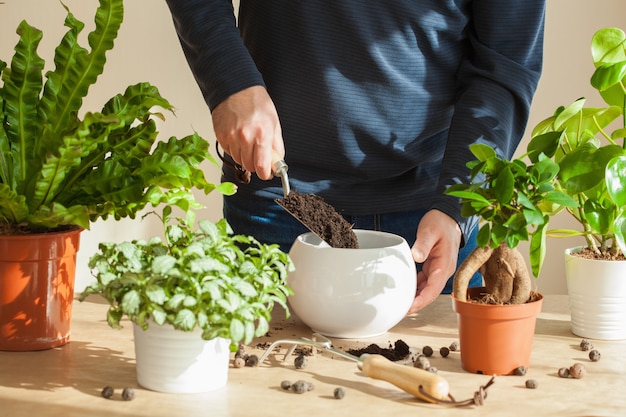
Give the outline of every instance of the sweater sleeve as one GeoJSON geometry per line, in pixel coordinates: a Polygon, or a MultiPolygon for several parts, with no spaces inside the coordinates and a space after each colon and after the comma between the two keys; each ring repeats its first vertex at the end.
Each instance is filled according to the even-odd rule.
{"type": "Polygon", "coordinates": [[[457,220],[463,233],[464,242],[479,220],[475,218],[466,219],[461,216],[461,206],[457,198],[445,195],[444,191],[451,184],[469,181],[469,170],[458,171],[468,161],[474,159],[468,146],[477,142],[491,146],[500,157],[511,158],[525,131],[531,104],[540,76],[542,67],[545,0],[474,0],[472,4],[470,24],[468,31],[469,53],[464,57],[458,72],[458,93],[436,194],[432,207],[444,212],[457,220]]]}
{"type": "Polygon", "coordinates": [[[166,0],[173,18],[174,25],[190,68],[211,111],[226,98],[235,93],[249,87],[257,85],[264,85],[263,79],[244,45],[237,27],[232,0],[166,0]]]}

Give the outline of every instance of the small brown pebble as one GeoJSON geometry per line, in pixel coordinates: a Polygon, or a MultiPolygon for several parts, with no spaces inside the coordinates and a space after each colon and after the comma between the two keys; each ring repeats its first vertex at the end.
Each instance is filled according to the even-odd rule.
{"type": "Polygon", "coordinates": [[[441,347],[440,350],[440,355],[445,358],[446,357],[449,355],[450,351],[451,350],[447,347],[441,347]]]}
{"type": "Polygon", "coordinates": [[[241,357],[236,357],[233,361],[233,366],[236,368],[241,368],[245,366],[246,366],[246,360],[241,357]]]}
{"type": "Polygon", "coordinates": [[[598,350],[594,349],[589,352],[589,358],[592,362],[596,362],[600,360],[601,356],[600,352],[598,350]]]}
{"type": "Polygon", "coordinates": [[[574,377],[572,378],[580,379],[584,377],[586,373],[586,369],[584,365],[581,363],[575,363],[574,365],[570,366],[569,371],[570,376],[574,377]]]}
{"type": "Polygon", "coordinates": [[[101,392],[101,396],[107,399],[109,399],[114,395],[114,391],[113,387],[109,386],[105,386],[102,390],[101,392]]]}
{"type": "Polygon", "coordinates": [[[297,356],[294,361],[294,365],[296,369],[305,369],[308,364],[308,360],[305,356],[301,354],[302,355],[297,356]]]}
{"type": "Polygon", "coordinates": [[[558,373],[557,371],[559,377],[564,378],[569,378],[570,374],[569,372],[569,368],[563,367],[561,368],[559,368],[558,373]]]}
{"type": "Polygon", "coordinates": [[[134,399],[135,397],[135,390],[132,388],[127,388],[124,388],[122,392],[122,396],[123,400],[128,401],[130,401],[134,399]]]}
{"type": "Polygon", "coordinates": [[[345,396],[345,392],[343,388],[339,387],[338,387],[334,389],[333,394],[334,398],[337,399],[343,399],[345,396]]]}
{"type": "Polygon", "coordinates": [[[280,385],[282,389],[287,390],[289,390],[290,389],[292,385],[291,381],[287,380],[283,380],[280,385]]]}
{"type": "Polygon", "coordinates": [[[587,340],[586,339],[582,339],[580,343],[580,348],[584,351],[588,351],[592,349],[593,349],[593,345],[587,340]]]}
{"type": "Polygon", "coordinates": [[[459,351],[460,349],[460,347],[459,342],[455,341],[456,342],[452,342],[449,347],[449,350],[453,352],[455,351],[459,351]]]}
{"type": "Polygon", "coordinates": [[[296,393],[301,394],[308,391],[312,391],[314,389],[314,385],[310,382],[302,380],[298,380],[291,385],[290,389],[296,393]]]}
{"type": "Polygon", "coordinates": [[[429,359],[425,356],[418,356],[418,357],[413,364],[415,368],[424,369],[424,370],[429,369],[431,365],[429,359]]]}
{"type": "Polygon", "coordinates": [[[525,366],[523,365],[522,365],[518,367],[514,370],[514,375],[520,376],[524,376],[526,374],[527,370],[525,366]]]}
{"type": "Polygon", "coordinates": [[[538,385],[537,381],[533,379],[529,379],[525,381],[525,384],[526,388],[532,389],[536,389],[538,385]]]}
{"type": "Polygon", "coordinates": [[[422,349],[422,351],[423,355],[427,357],[431,357],[432,356],[434,351],[433,351],[432,347],[428,346],[424,346],[422,349]]]}
{"type": "Polygon", "coordinates": [[[249,367],[253,367],[258,365],[258,356],[253,354],[254,355],[249,355],[245,362],[245,366],[249,367]]]}

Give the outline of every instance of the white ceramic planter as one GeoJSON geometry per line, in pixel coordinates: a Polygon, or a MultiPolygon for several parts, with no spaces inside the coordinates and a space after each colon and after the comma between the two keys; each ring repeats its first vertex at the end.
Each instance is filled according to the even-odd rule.
{"type": "Polygon", "coordinates": [[[609,340],[617,340],[626,339],[626,261],[615,261],[593,260],[575,256],[571,254],[580,251],[582,247],[578,247],[565,250],[565,264],[571,316],[571,329],[574,334],[585,338],[609,340]]]}
{"type": "Polygon", "coordinates": [[[296,269],[288,275],[287,282],[295,292],[288,301],[292,312],[314,331],[330,337],[345,338],[365,338],[383,334],[397,324],[407,313],[415,297],[416,285],[416,268],[408,244],[402,237],[388,233],[365,230],[355,230],[359,243],[359,249],[335,248],[322,245],[320,239],[312,233],[305,233],[297,238],[289,253],[296,269]]]}
{"type": "Polygon", "coordinates": [[[202,339],[200,329],[190,332],[179,331],[168,325],[161,326],[151,323],[148,329],[144,331],[138,326],[134,324],[137,381],[142,387],[156,391],[170,393],[197,393],[206,392],[218,389],[226,385],[227,381],[230,352],[229,348],[230,340],[219,338],[207,341],[202,339]]]}

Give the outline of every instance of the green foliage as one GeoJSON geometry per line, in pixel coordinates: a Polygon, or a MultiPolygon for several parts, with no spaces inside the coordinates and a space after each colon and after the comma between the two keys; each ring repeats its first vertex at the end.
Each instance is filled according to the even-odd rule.
{"type": "Polygon", "coordinates": [[[599,252],[626,252],[626,36],[621,29],[607,28],[597,31],[592,40],[591,51],[596,70],[591,78],[591,85],[597,90],[608,106],[597,108],[585,107],[585,98],[578,99],[566,107],[559,107],[552,116],[540,122],[534,129],[524,157],[510,161],[499,158],[493,150],[484,145],[474,145],[471,149],[476,159],[467,163],[471,171],[470,184],[457,184],[448,188],[447,193],[459,197],[463,203],[462,215],[477,216],[483,221],[478,236],[478,245],[495,247],[505,242],[512,249],[521,241],[530,240],[530,261],[533,274],[538,277],[546,254],[546,237],[585,236],[589,247],[599,252]],[[548,230],[550,217],[564,210],[568,211],[581,225],[581,230],[548,230]],[[622,120],[611,133],[607,129],[622,120]]]}
{"type": "MultiPolygon", "coordinates": [[[[90,223],[98,219],[132,217],[148,205],[169,204],[185,209],[198,206],[190,189],[197,188],[209,194],[216,186],[207,181],[199,164],[206,160],[216,164],[208,150],[208,143],[195,133],[181,139],[173,137],[166,142],[158,141],[155,118],[164,118],[161,113],[152,109],[172,110],[170,103],[161,96],[157,88],[144,82],[129,87],[109,100],[99,112],[86,112],[81,119],[79,113],[85,96],[104,69],[107,52],[112,49],[123,19],[123,0],[100,0],[95,16],[95,28],[88,36],[89,49],[79,45],[78,38],[84,26],[68,9],[65,24],[68,30],[57,47],[54,56],[55,69],[44,74],[44,60],[36,53],[43,33],[23,20],[17,29],[19,37],[10,66],[0,59],[0,122],[0,223],[23,229],[33,230],[70,225],[89,228],[90,223]]],[[[233,184],[225,183],[217,186],[219,192],[230,194],[236,192],[233,184]]]]}
{"type": "Polygon", "coordinates": [[[162,217],[165,233],[165,241],[155,237],[147,241],[136,240],[131,242],[99,244],[99,252],[91,257],[89,264],[96,279],[80,296],[82,302],[89,294],[100,294],[110,303],[107,318],[110,327],[119,328],[124,316],[146,329],[152,319],[158,326],[167,323],[180,330],[189,331],[197,327],[203,330],[203,338],[208,340],[217,337],[229,338],[235,348],[240,340],[246,343],[268,331],[272,308],[277,302],[289,312],[286,301],[292,291],[285,283],[286,275],[294,268],[288,256],[275,245],[265,245],[248,236],[235,235],[224,218],[215,224],[201,219],[195,228],[192,215],[187,220],[170,218],[171,208],[166,205],[162,217]]]}
{"type": "Polygon", "coordinates": [[[590,81],[608,106],[599,108],[585,107],[585,97],[578,100],[566,107],[559,107],[552,116],[539,123],[532,132],[532,138],[528,147],[528,156],[533,162],[542,153],[553,159],[560,167],[557,185],[579,203],[577,207],[568,209],[569,213],[581,224],[581,230],[555,230],[550,233],[555,236],[584,236],[589,247],[598,252],[610,252],[614,255],[626,252],[626,177],[624,167],[626,163],[626,36],[622,30],[614,28],[604,28],[595,33],[591,45],[592,58],[596,69],[590,81]],[[617,124],[613,131],[608,130],[617,124]]]}
{"type": "Polygon", "coordinates": [[[477,159],[468,163],[471,173],[471,184],[456,184],[448,188],[447,194],[459,197],[463,203],[462,214],[467,217],[478,216],[483,220],[477,236],[477,244],[482,247],[490,246],[494,248],[504,244],[514,249],[520,241],[530,240],[530,258],[533,275],[538,276],[545,257],[545,246],[546,228],[549,222],[549,213],[562,206],[575,207],[577,203],[566,194],[555,188],[555,179],[559,170],[558,165],[544,155],[539,156],[537,163],[529,166],[520,159],[509,161],[499,157],[493,149],[483,144],[475,144],[470,149],[477,159]]]}

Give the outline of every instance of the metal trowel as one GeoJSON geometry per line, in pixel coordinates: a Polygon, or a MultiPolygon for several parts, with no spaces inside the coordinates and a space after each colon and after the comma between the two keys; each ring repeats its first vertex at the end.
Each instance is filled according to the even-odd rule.
{"type": "MultiPolygon", "coordinates": [[[[284,198],[287,198],[291,190],[289,182],[288,171],[288,166],[283,159],[279,159],[275,153],[275,159],[272,164],[272,170],[274,177],[281,177],[284,198]]],[[[294,213],[289,210],[280,199],[275,199],[275,202],[280,206],[288,213],[297,220],[320,239],[319,247],[330,247],[330,245],[304,221],[294,213]]]]}

